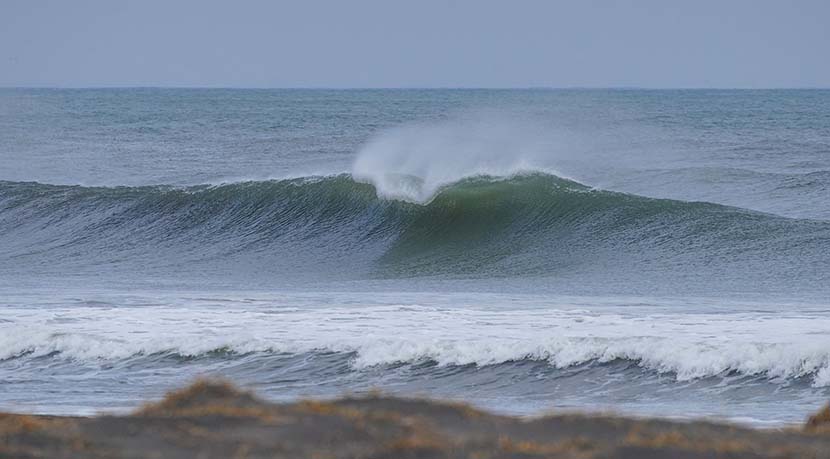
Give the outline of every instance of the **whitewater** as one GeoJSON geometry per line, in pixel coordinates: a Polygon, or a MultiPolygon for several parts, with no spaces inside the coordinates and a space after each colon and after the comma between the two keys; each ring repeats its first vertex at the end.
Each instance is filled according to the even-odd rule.
{"type": "Polygon", "coordinates": [[[708,416],[773,427],[798,422],[830,397],[830,99],[829,91],[357,90],[19,90],[0,91],[0,409],[60,414],[122,411],[200,375],[226,376],[277,401],[375,390],[456,399],[504,412],[533,415],[552,410],[611,410],[634,414],[708,416]]]}

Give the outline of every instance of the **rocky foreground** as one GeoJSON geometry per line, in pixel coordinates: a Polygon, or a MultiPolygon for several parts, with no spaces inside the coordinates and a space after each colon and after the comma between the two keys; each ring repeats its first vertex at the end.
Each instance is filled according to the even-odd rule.
{"type": "Polygon", "coordinates": [[[706,422],[680,422],[569,414],[527,419],[494,415],[457,404],[377,396],[343,399],[330,402],[306,401],[289,404],[270,404],[224,383],[201,381],[127,416],[63,417],[0,414],[0,458],[452,458],[830,458],[830,407],[810,419],[803,429],[757,430],[706,422]]]}

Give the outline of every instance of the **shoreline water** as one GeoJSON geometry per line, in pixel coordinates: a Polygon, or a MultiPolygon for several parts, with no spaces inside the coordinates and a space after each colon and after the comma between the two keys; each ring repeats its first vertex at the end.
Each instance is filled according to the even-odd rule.
{"type": "Polygon", "coordinates": [[[769,304],[695,300],[691,306],[666,298],[607,298],[509,294],[357,292],[211,292],[98,292],[50,290],[37,296],[6,295],[0,335],[2,345],[0,410],[15,411],[19,405],[43,414],[72,415],[134,409],[136,401],[156,397],[201,375],[224,377],[257,390],[265,399],[287,403],[305,397],[329,399],[347,393],[364,393],[376,387],[391,395],[417,394],[433,398],[470,403],[479,408],[506,415],[538,415],[550,410],[617,410],[625,415],[710,417],[755,426],[796,424],[829,398],[823,333],[828,327],[823,308],[802,306],[784,308],[774,302],[769,304]]]}

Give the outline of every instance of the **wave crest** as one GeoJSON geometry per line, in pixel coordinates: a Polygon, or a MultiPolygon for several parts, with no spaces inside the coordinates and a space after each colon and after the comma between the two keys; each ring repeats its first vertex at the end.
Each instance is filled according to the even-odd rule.
{"type": "Polygon", "coordinates": [[[497,177],[509,177],[522,174],[539,173],[562,176],[562,174],[543,165],[539,158],[544,157],[551,145],[526,125],[499,118],[478,117],[467,119],[460,119],[450,123],[410,124],[384,131],[370,141],[359,151],[352,168],[352,175],[356,180],[372,184],[380,197],[424,204],[430,202],[442,189],[469,178],[478,176],[497,177]]]}

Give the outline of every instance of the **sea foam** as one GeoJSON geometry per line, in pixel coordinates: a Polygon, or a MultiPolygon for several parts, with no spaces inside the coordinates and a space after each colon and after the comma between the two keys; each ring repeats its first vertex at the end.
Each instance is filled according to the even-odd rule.
{"type": "Polygon", "coordinates": [[[679,381],[734,374],[763,377],[783,383],[793,378],[809,378],[814,386],[830,386],[830,320],[825,314],[804,312],[764,314],[756,312],[708,313],[658,312],[632,315],[621,310],[585,310],[566,303],[551,304],[549,309],[519,308],[509,310],[419,306],[415,304],[356,307],[290,308],[276,300],[265,300],[240,310],[191,304],[186,307],[60,308],[33,311],[28,308],[5,308],[7,321],[0,324],[0,360],[59,359],[94,365],[141,357],[171,355],[192,358],[208,356],[231,360],[251,354],[276,355],[328,352],[350,354],[353,372],[392,364],[432,362],[440,366],[486,366],[526,360],[544,362],[559,369],[590,363],[631,361],[645,371],[667,374],[679,381]]]}

